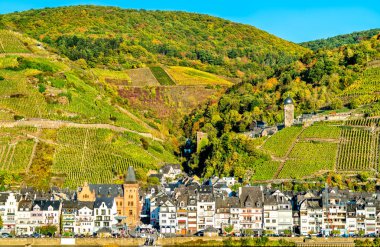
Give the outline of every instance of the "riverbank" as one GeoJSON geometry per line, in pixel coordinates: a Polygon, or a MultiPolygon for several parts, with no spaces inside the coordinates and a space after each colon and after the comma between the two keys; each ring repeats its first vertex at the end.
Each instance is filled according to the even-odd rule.
{"type": "MultiPolygon", "coordinates": [[[[258,246],[265,243],[261,241],[267,241],[264,246],[340,246],[344,247],[355,246],[354,240],[359,240],[355,238],[318,238],[306,239],[302,237],[290,238],[266,238],[266,240],[255,238],[244,238],[208,237],[178,237],[174,238],[159,238],[156,243],[159,246],[232,246],[258,246]]],[[[104,238],[94,238],[62,239],[56,238],[51,239],[47,238],[9,238],[7,239],[0,239],[0,246],[23,246],[42,247],[49,246],[53,247],[58,246],[72,246],[93,247],[97,246],[102,247],[110,247],[139,246],[144,244],[145,239],[140,239],[130,238],[126,239],[104,238]]],[[[368,241],[372,241],[372,239],[368,239],[368,241]]],[[[365,239],[359,239],[364,241],[365,239]]]]}

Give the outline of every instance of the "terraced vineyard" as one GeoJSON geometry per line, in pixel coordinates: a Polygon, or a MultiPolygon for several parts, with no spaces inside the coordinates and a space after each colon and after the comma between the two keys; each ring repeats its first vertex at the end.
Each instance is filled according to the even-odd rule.
{"type": "Polygon", "coordinates": [[[168,73],[174,78],[178,86],[179,85],[231,85],[233,84],[229,81],[221,77],[205,72],[191,68],[187,67],[176,66],[172,66],[168,68],[167,69],[168,73]]]}
{"type": "Polygon", "coordinates": [[[264,149],[268,151],[272,154],[277,157],[284,157],[295,141],[297,137],[301,132],[302,131],[302,127],[289,127],[291,128],[286,128],[280,131],[268,139],[263,146],[264,149]]]}
{"type": "Polygon", "coordinates": [[[309,127],[304,130],[301,136],[301,138],[306,139],[311,138],[311,139],[315,138],[320,139],[338,139],[340,135],[341,128],[339,126],[335,126],[322,124],[315,123],[315,124],[309,127]]]}
{"type": "Polygon", "coordinates": [[[103,129],[88,129],[67,128],[59,130],[57,137],[59,145],[55,154],[53,168],[54,173],[65,174],[65,185],[69,187],[74,188],[85,181],[93,183],[110,183],[119,174],[123,174],[127,170],[128,166],[133,166],[136,168],[153,169],[165,161],[175,161],[171,155],[158,144],[152,141],[146,151],[141,146],[140,137],[134,134],[130,134],[119,135],[111,131],[103,129]]]}
{"type": "Polygon", "coordinates": [[[35,72],[33,71],[24,71],[24,76],[20,73],[14,71],[4,70],[0,70],[0,75],[6,79],[1,81],[0,88],[0,108],[5,112],[10,112],[14,115],[34,117],[35,118],[40,118],[47,115],[47,105],[44,98],[37,90],[27,83],[27,76],[35,72]]]}
{"type": "Polygon", "coordinates": [[[280,162],[276,161],[269,161],[262,163],[262,164],[255,167],[255,172],[253,175],[251,179],[256,180],[265,180],[272,179],[274,175],[278,169],[280,165],[280,162]]]}
{"type": "Polygon", "coordinates": [[[281,178],[300,178],[311,175],[322,170],[333,170],[335,161],[337,147],[338,145],[337,143],[323,142],[300,142],[296,143],[287,160],[279,176],[281,178]]]}
{"type": "Polygon", "coordinates": [[[380,153],[379,138],[380,130],[378,129],[380,122],[380,118],[369,118],[367,119],[359,119],[347,121],[346,125],[349,125],[343,129],[341,133],[339,150],[337,162],[337,169],[343,171],[371,170],[375,171],[379,170],[379,151],[380,153]]]}
{"type": "Polygon", "coordinates": [[[356,82],[344,90],[342,96],[349,97],[354,97],[357,102],[362,105],[367,104],[378,101],[380,98],[380,67],[367,68],[363,73],[362,79],[356,82]]]}
{"type": "Polygon", "coordinates": [[[25,173],[32,156],[33,147],[35,144],[34,140],[28,137],[26,135],[35,133],[36,129],[34,128],[15,128],[17,129],[9,128],[0,128],[0,170],[5,170],[10,171],[16,173],[25,173]]]}
{"type": "Polygon", "coordinates": [[[165,71],[162,67],[156,66],[154,67],[150,67],[150,69],[153,74],[159,83],[164,86],[167,85],[165,86],[175,85],[175,83],[172,79],[165,71]]]}
{"type": "MultiPolygon", "coordinates": [[[[365,118],[353,119],[343,122],[320,122],[308,127],[304,128],[301,134],[296,138],[300,131],[300,127],[287,128],[278,132],[273,136],[269,138],[263,146],[263,149],[268,151],[273,155],[275,160],[280,158],[284,163],[279,171],[278,178],[301,178],[314,175],[324,171],[335,170],[343,172],[368,171],[380,171],[380,117],[373,117],[371,118],[365,118]]],[[[272,169],[270,165],[267,169],[272,169]]],[[[263,173],[267,173],[264,168],[263,173]]],[[[257,179],[261,178],[258,174],[257,179]]]]}
{"type": "Polygon", "coordinates": [[[4,30],[0,30],[0,53],[29,53],[29,51],[17,36],[16,34],[10,31],[4,30]]]}

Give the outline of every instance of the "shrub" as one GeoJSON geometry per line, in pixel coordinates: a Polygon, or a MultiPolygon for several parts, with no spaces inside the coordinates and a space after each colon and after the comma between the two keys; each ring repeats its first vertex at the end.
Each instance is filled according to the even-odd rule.
{"type": "Polygon", "coordinates": [[[40,93],[44,93],[46,90],[46,86],[43,84],[38,84],[38,90],[40,93]]]}
{"type": "Polygon", "coordinates": [[[141,137],[140,140],[144,149],[147,150],[148,150],[149,146],[149,143],[145,138],[141,137]]]}
{"type": "Polygon", "coordinates": [[[16,121],[24,119],[24,116],[16,115],[14,115],[14,120],[16,121]]]}

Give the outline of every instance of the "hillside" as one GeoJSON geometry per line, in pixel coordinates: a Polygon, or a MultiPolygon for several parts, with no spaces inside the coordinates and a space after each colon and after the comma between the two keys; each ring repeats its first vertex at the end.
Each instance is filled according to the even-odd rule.
{"type": "Polygon", "coordinates": [[[191,67],[213,73],[230,77],[253,78],[271,71],[276,67],[287,64],[305,53],[307,49],[269,34],[252,26],[235,23],[222,19],[204,15],[181,12],[133,10],[122,9],[113,7],[75,6],[71,7],[51,8],[0,15],[0,28],[10,29],[27,34],[34,38],[47,43],[72,60],[84,59],[92,67],[103,65],[115,69],[127,69],[160,64],[191,67]]]}
{"type": "Polygon", "coordinates": [[[300,178],[318,175],[318,172],[336,171],[353,173],[366,170],[374,172],[378,171],[378,126],[376,120],[373,126],[359,127],[351,126],[350,122],[340,123],[319,127],[308,128],[296,127],[280,131],[263,143],[264,139],[253,139],[241,134],[251,131],[253,121],[264,121],[270,126],[282,125],[283,121],[283,103],[285,98],[291,97],[295,103],[295,117],[303,114],[318,113],[322,116],[344,112],[359,116],[357,121],[369,122],[366,117],[378,118],[380,110],[380,68],[379,64],[380,52],[380,36],[375,36],[358,44],[348,45],[330,50],[322,50],[307,54],[297,61],[260,80],[233,85],[217,102],[209,102],[203,105],[186,118],[183,124],[184,132],[195,141],[197,131],[208,133],[207,145],[202,146],[201,150],[189,158],[189,168],[204,176],[221,175],[233,175],[254,181],[278,178],[300,178]],[[308,132],[327,136],[304,137],[308,132]]]}
{"type": "MultiPolygon", "coordinates": [[[[116,88],[106,82],[109,71],[93,70],[85,68],[79,63],[74,63],[46,50],[43,44],[14,32],[2,30],[0,39],[3,50],[0,59],[0,173],[7,176],[0,184],[17,182],[44,188],[53,184],[73,188],[86,181],[94,183],[105,183],[118,182],[129,165],[134,166],[140,179],[144,180],[148,170],[157,168],[166,162],[178,162],[174,154],[175,148],[159,130],[160,124],[146,118],[127,104],[118,94],[116,88]]],[[[112,76],[122,80],[130,80],[128,75],[112,72],[112,76]]]]}
{"type": "Polygon", "coordinates": [[[351,44],[355,44],[359,43],[363,40],[369,39],[374,36],[380,33],[380,28],[375,28],[377,29],[372,29],[364,31],[349,33],[351,34],[345,34],[332,37],[324,39],[321,39],[305,42],[300,43],[300,45],[315,51],[319,49],[330,49],[339,47],[345,45],[351,44]]]}

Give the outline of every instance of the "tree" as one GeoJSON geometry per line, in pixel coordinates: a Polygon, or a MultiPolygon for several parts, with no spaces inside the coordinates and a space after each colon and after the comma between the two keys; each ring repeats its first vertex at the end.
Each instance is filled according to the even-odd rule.
{"type": "Polygon", "coordinates": [[[224,231],[228,234],[231,234],[233,230],[234,226],[233,228],[233,225],[229,225],[224,227],[224,231]]]}
{"type": "Polygon", "coordinates": [[[54,236],[54,235],[57,231],[57,227],[54,225],[43,225],[45,226],[37,227],[36,228],[36,232],[37,232],[43,235],[54,236]]]}
{"type": "Polygon", "coordinates": [[[3,221],[1,215],[0,217],[0,229],[4,228],[3,227],[3,221]]]}
{"type": "Polygon", "coordinates": [[[365,233],[365,231],[363,230],[359,230],[358,233],[359,236],[363,237],[365,233]]]}
{"type": "Polygon", "coordinates": [[[362,182],[366,182],[368,180],[369,176],[370,175],[366,172],[362,172],[358,174],[358,179],[362,182]]]}
{"type": "Polygon", "coordinates": [[[339,236],[341,234],[340,230],[334,230],[331,232],[333,236],[339,236]]]}
{"type": "Polygon", "coordinates": [[[287,236],[291,236],[292,235],[292,231],[290,229],[286,229],[285,231],[284,229],[284,234],[287,236]]]}
{"type": "Polygon", "coordinates": [[[159,185],[160,183],[160,182],[159,178],[155,177],[148,177],[147,180],[148,184],[151,185],[159,185]]]}
{"type": "Polygon", "coordinates": [[[148,150],[149,146],[149,143],[145,138],[141,137],[140,140],[144,149],[147,150],[148,150]]]}

